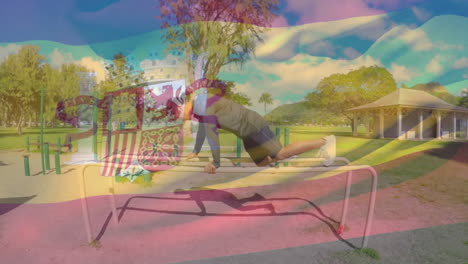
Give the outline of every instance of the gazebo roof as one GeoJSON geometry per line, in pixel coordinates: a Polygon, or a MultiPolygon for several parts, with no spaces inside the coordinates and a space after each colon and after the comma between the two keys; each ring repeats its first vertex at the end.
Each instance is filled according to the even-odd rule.
{"type": "Polygon", "coordinates": [[[460,112],[468,112],[468,108],[460,107],[450,104],[439,98],[428,93],[424,91],[410,89],[400,88],[395,91],[371,103],[349,109],[349,111],[354,111],[372,109],[387,107],[393,107],[397,106],[418,108],[446,110],[460,112]]]}

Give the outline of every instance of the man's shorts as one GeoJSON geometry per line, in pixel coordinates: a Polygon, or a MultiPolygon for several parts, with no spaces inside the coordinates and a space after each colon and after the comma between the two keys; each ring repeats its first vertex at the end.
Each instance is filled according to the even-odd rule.
{"type": "Polygon", "coordinates": [[[253,133],[247,137],[243,138],[244,147],[251,157],[256,164],[258,164],[262,161],[269,155],[272,159],[275,158],[278,153],[282,148],[281,144],[273,133],[268,126],[264,126],[257,132],[253,133]]]}

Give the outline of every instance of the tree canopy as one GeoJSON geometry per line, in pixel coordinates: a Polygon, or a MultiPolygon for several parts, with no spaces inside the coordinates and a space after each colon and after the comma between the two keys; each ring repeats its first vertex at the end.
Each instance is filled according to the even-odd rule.
{"type": "Polygon", "coordinates": [[[208,0],[160,0],[160,6],[161,18],[163,22],[163,26],[167,31],[165,38],[168,43],[168,50],[178,50],[185,53],[189,83],[204,77],[211,79],[216,79],[221,67],[230,63],[237,63],[241,64],[247,60],[254,51],[257,41],[262,41],[260,34],[264,32],[275,16],[274,12],[277,8],[278,0],[226,0],[222,1],[208,0]]]}
{"type": "Polygon", "coordinates": [[[39,54],[39,47],[31,45],[23,45],[17,53],[8,55],[4,61],[0,63],[0,102],[2,106],[0,109],[1,121],[3,126],[16,126],[18,134],[22,134],[22,128],[26,125],[39,124],[40,101],[40,92],[43,87],[45,91],[44,118],[45,123],[54,124],[55,118],[55,109],[59,101],[77,96],[80,91],[80,86],[83,79],[83,75],[90,72],[83,66],[72,64],[64,64],[60,67],[55,68],[46,63],[45,57],[39,54]]]}
{"type": "Polygon", "coordinates": [[[345,74],[333,74],[322,79],[317,86],[315,91],[306,95],[305,100],[309,106],[325,109],[331,113],[338,115],[344,116],[352,121],[352,115],[348,111],[350,108],[372,102],[390,93],[396,89],[396,83],[392,75],[385,68],[377,66],[371,66],[369,67],[363,67],[345,74]]]}
{"type": "Polygon", "coordinates": [[[144,82],[145,80],[142,72],[134,70],[133,66],[130,65],[122,53],[118,53],[113,56],[112,63],[110,63],[105,66],[107,73],[107,78],[99,84],[99,90],[102,96],[107,92],[121,89],[126,88],[137,85],[144,82]]]}
{"type": "Polygon", "coordinates": [[[252,104],[250,98],[245,94],[241,92],[238,92],[236,88],[235,87],[235,83],[233,82],[226,82],[225,92],[224,96],[225,98],[230,100],[241,105],[248,106],[252,106],[252,104]]]}
{"type": "Polygon", "coordinates": [[[457,105],[463,107],[467,107],[468,109],[468,89],[466,88],[462,90],[460,94],[461,97],[460,97],[457,105]]]}
{"type": "Polygon", "coordinates": [[[262,93],[258,101],[259,103],[263,103],[264,105],[264,109],[266,114],[266,107],[267,103],[269,105],[273,103],[273,101],[272,97],[270,93],[264,92],[266,93],[262,93]]]}

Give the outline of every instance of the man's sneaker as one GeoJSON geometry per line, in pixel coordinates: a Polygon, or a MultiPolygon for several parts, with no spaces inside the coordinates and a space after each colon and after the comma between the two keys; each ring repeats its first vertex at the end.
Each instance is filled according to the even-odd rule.
{"type": "Polygon", "coordinates": [[[320,149],[320,157],[326,159],[323,163],[323,165],[327,167],[332,165],[333,164],[336,157],[336,139],[334,135],[330,135],[323,138],[326,142],[320,149]]]}

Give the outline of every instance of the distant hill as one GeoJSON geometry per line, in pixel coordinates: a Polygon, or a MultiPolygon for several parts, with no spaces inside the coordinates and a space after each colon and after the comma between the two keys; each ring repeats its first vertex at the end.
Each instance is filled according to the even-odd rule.
{"type": "Polygon", "coordinates": [[[456,105],[459,99],[459,97],[454,95],[449,92],[448,91],[444,86],[437,82],[430,82],[428,83],[418,84],[408,88],[427,92],[451,104],[452,104],[456,105]]]}
{"type": "Polygon", "coordinates": [[[308,107],[308,105],[303,101],[294,103],[282,105],[277,107],[267,114],[265,115],[265,119],[269,122],[275,124],[281,123],[282,124],[294,124],[298,123],[317,124],[322,124],[326,125],[331,124],[342,124],[347,122],[342,118],[338,118],[328,113],[324,110],[320,110],[308,107]]]}

